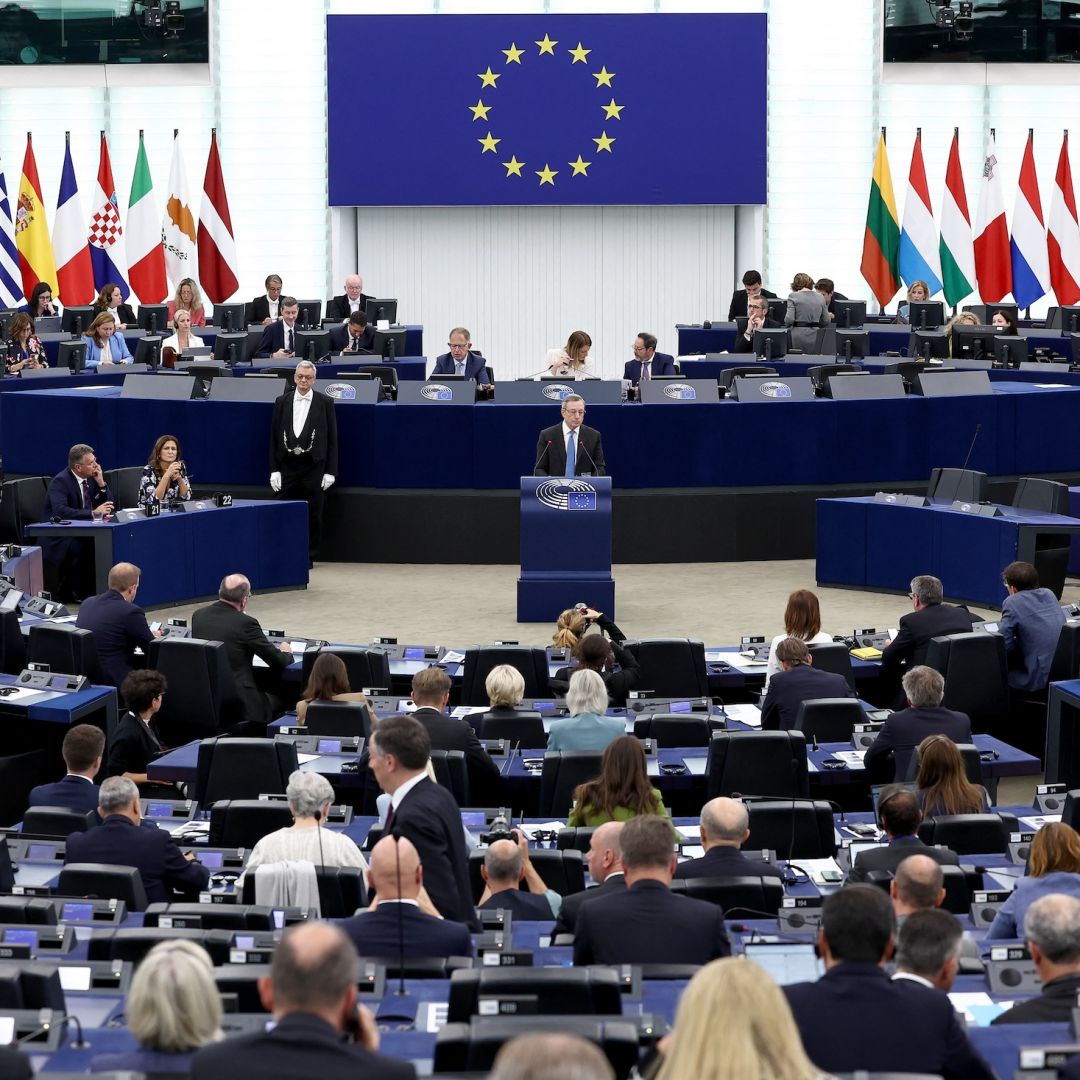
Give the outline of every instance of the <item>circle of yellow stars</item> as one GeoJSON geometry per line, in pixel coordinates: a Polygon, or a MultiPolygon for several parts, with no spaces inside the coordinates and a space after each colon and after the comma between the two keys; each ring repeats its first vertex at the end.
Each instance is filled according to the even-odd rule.
{"type": "MultiPolygon", "coordinates": [[[[616,103],[613,84],[616,74],[603,67],[598,71],[593,70],[588,72],[596,81],[596,89],[606,88],[612,95],[608,104],[601,104],[600,109],[604,114],[604,122],[599,136],[591,140],[596,144],[595,153],[606,152],[610,154],[617,137],[609,136],[606,129],[609,121],[621,121],[621,113],[626,106],[616,103]]],[[[506,170],[506,177],[515,176],[524,179],[528,171],[539,177],[539,186],[549,185],[555,188],[555,178],[564,170],[551,168],[550,162],[545,161],[542,169],[532,169],[524,172],[527,162],[516,159],[516,154],[512,153],[509,159],[499,161],[506,170]]],[[[481,91],[476,104],[467,107],[472,113],[472,121],[489,121],[489,114],[495,106],[484,101],[484,90],[497,90],[498,81],[506,72],[493,72],[490,64],[485,71],[476,75],[481,81],[481,91]]],[[[499,151],[498,146],[504,139],[494,136],[490,128],[484,137],[477,139],[482,154],[493,153],[497,159],[506,151],[499,151]]],[[[546,32],[544,38],[533,42],[538,48],[538,57],[549,56],[556,60],[564,50],[555,51],[560,41],[552,40],[546,32]]],[[[570,57],[571,66],[581,63],[588,69],[588,57],[593,50],[585,48],[579,40],[575,48],[564,48],[570,57]]],[[[521,66],[526,50],[517,47],[516,42],[511,42],[510,47],[501,51],[505,57],[504,67],[514,64],[521,66]]],[[[593,161],[584,160],[580,152],[576,160],[565,163],[572,170],[568,177],[587,176],[593,161]]]]}

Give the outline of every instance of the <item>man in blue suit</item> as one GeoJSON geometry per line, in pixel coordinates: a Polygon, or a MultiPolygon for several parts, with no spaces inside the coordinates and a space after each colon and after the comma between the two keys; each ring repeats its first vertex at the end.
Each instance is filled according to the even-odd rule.
{"type": "MultiPolygon", "coordinates": [[[[111,516],[114,507],[101,467],[91,446],[77,443],[69,449],[67,468],[52,478],[46,495],[45,516],[71,521],[101,520],[111,516]]],[[[42,544],[44,558],[58,566],[59,580],[58,599],[79,601],[93,592],[93,544],[89,539],[45,539],[42,544]]]]}
{"type": "Polygon", "coordinates": [[[787,730],[793,728],[802,702],[822,698],[854,697],[854,692],[844,676],[834,673],[815,670],[812,666],[812,657],[805,642],[797,638],[787,637],[776,646],[776,656],[783,669],[770,680],[768,691],[761,706],[762,730],[787,730]]]}
{"type": "Polygon", "coordinates": [[[637,335],[633,347],[634,359],[626,362],[622,379],[630,381],[635,387],[643,380],[648,380],[654,376],[675,375],[676,371],[673,357],[669,354],[656,353],[657,339],[652,333],[642,332],[637,335]]]}
{"type": "Polygon", "coordinates": [[[105,744],[105,735],[99,728],[88,724],[79,724],[70,729],[63,740],[62,754],[68,774],[59,781],[34,787],[29,794],[30,807],[40,806],[63,807],[85,812],[98,809],[99,789],[93,780],[101,769],[105,744]]]}
{"type": "Polygon", "coordinates": [[[1033,692],[1045,689],[1063,625],[1066,619],[1057,598],[1051,590],[1040,587],[1037,569],[1030,563],[1016,561],[1009,564],[1003,572],[1003,580],[1009,594],[1003,603],[1000,627],[1009,661],[1008,682],[1016,690],[1033,692]]]}
{"type": "Polygon", "coordinates": [[[298,354],[299,343],[296,337],[299,305],[295,297],[283,296],[280,302],[280,317],[264,327],[263,333],[254,353],[256,358],[286,359],[298,354]]]}
{"type": "Polygon", "coordinates": [[[483,384],[490,382],[490,376],[487,370],[485,358],[477,352],[471,351],[470,331],[462,327],[454,327],[448,337],[449,352],[438,356],[432,371],[432,376],[445,375],[463,375],[483,384]]]}
{"type": "Polygon", "coordinates": [[[372,848],[368,881],[377,895],[377,908],[340,921],[339,925],[352,941],[361,956],[397,956],[403,947],[405,957],[426,957],[473,956],[473,949],[469,928],[463,924],[439,918],[423,909],[431,902],[423,891],[423,870],[416,847],[406,838],[387,835],[372,848]]]}
{"type": "Polygon", "coordinates": [[[705,854],[699,858],[686,860],[678,865],[674,875],[676,879],[735,877],[782,877],[782,871],[770,863],[748,858],[742,854],[740,849],[750,837],[749,816],[746,805],[738,800],[726,797],[716,797],[704,805],[700,817],[700,833],[705,854]]]}
{"type": "Polygon", "coordinates": [[[102,821],[99,826],[85,833],[73,833],[68,837],[64,864],[98,863],[110,865],[136,867],[142,880],[148,903],[169,902],[175,900],[174,890],[187,899],[195,899],[209,881],[209,870],[200,863],[182,853],[168,832],[157,828],[142,828],[138,787],[131,780],[121,776],[105,779],[100,788],[98,806],[102,821]]]}
{"type": "Polygon", "coordinates": [[[819,981],[783,987],[809,1059],[825,1073],[873,1072],[931,1074],[962,1080],[990,1080],[995,1074],[972,1045],[946,993],[909,979],[891,980],[883,967],[894,953],[895,917],[887,892],[872,885],[851,885],[825,898],[818,944],[827,971],[819,981]]]}
{"type": "Polygon", "coordinates": [[[80,607],[76,622],[77,627],[92,630],[99,662],[107,683],[119,688],[133,667],[133,652],[136,647],[144,648],[156,637],[148,625],[145,614],[134,602],[142,570],[130,563],[118,563],[109,571],[108,588],[105,592],[89,598],[80,607]]]}

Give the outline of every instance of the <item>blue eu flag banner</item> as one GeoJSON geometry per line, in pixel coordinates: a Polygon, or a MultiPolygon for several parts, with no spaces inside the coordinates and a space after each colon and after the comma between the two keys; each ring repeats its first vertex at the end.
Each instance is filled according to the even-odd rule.
{"type": "Polygon", "coordinates": [[[328,195],[332,205],[762,204],[766,197],[766,16],[757,14],[645,14],[572,16],[328,15],[328,195]]]}

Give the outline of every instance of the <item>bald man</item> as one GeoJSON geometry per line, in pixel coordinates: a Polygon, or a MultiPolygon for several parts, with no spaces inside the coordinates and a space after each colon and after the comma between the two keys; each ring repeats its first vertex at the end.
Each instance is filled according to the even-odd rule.
{"type": "Polygon", "coordinates": [[[625,888],[624,872],[622,867],[620,837],[625,822],[613,821],[597,827],[592,835],[585,859],[594,887],[563,897],[557,921],[552,933],[553,937],[562,934],[573,934],[578,914],[584,904],[597,898],[625,888]]]}
{"type": "Polygon", "coordinates": [[[750,837],[748,810],[741,801],[725,797],[718,797],[705,804],[700,815],[701,842],[706,854],[702,857],[681,862],[673,875],[679,879],[739,876],[782,877],[781,870],[769,863],[747,858],[739,850],[750,837]]]}
{"type": "Polygon", "coordinates": [[[550,920],[556,916],[561,906],[561,896],[548,889],[529,858],[528,842],[518,829],[513,831],[516,840],[497,840],[488,847],[481,873],[486,885],[478,907],[487,910],[509,910],[516,920],[550,920]],[[527,891],[520,889],[524,881],[527,891]]]}
{"type": "Polygon", "coordinates": [[[193,612],[191,624],[193,637],[223,642],[231,671],[241,699],[242,711],[238,719],[245,733],[265,735],[265,726],[280,709],[280,703],[257,687],[252,666],[253,657],[257,656],[265,662],[273,677],[279,677],[292,661],[289,644],[284,642],[276,649],[267,639],[258,621],[246,612],[252,591],[250,582],[242,573],[229,574],[221,581],[217,602],[193,612]]]}
{"type": "Polygon", "coordinates": [[[473,956],[473,949],[469,928],[463,924],[442,919],[421,910],[420,901],[423,879],[423,870],[416,847],[405,837],[384,836],[373,848],[370,860],[369,885],[378,896],[374,908],[338,923],[363,957],[397,956],[403,940],[405,957],[430,957],[473,956]]]}
{"type": "Polygon", "coordinates": [[[935,860],[925,855],[909,855],[900,863],[890,884],[890,894],[897,917],[909,915],[915,912],[940,907],[945,898],[944,877],[941,865],[935,860]]]}
{"type": "Polygon", "coordinates": [[[343,323],[347,322],[352,312],[359,310],[363,311],[367,301],[370,297],[362,291],[363,285],[362,278],[356,274],[350,274],[344,280],[344,293],[333,298],[327,302],[325,318],[329,320],[337,320],[343,323]]]}

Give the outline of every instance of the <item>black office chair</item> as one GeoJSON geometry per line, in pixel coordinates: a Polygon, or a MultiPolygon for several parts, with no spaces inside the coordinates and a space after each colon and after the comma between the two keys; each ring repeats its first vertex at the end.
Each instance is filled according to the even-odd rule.
{"type": "MultiPolygon", "coordinates": [[[[1041,587],[1049,588],[1060,600],[1065,582],[1070,554],[1070,536],[1062,534],[1058,536],[1048,535],[1039,537],[1039,545],[1034,552],[1033,563],[1038,573],[1041,587]]],[[[1020,477],[1012,503],[1015,507],[1069,516],[1069,497],[1067,484],[1034,477],[1020,477]]]]}
{"type": "Polygon", "coordinates": [[[855,683],[850,653],[847,645],[839,642],[808,644],[808,650],[812,656],[812,662],[815,669],[842,675],[851,687],[855,690],[855,683]]]}
{"type": "Polygon", "coordinates": [[[237,848],[241,847],[249,849],[265,836],[279,829],[291,826],[293,817],[288,805],[284,802],[253,799],[228,799],[214,802],[210,807],[209,845],[216,847],[237,848]]]}
{"type": "Polygon", "coordinates": [[[777,374],[777,368],[764,365],[745,365],[721,370],[718,379],[718,384],[729,392],[737,378],[753,375],[772,375],[777,374]]]}
{"type": "MultiPolygon", "coordinates": [[[[530,850],[530,860],[546,886],[562,896],[584,891],[585,886],[583,853],[576,849],[539,849],[530,850]]],[[[484,890],[484,882],[480,872],[487,849],[474,849],[469,852],[469,870],[474,902],[478,902],[484,890]]]]}
{"type": "Polygon", "coordinates": [[[719,905],[728,917],[735,912],[747,917],[753,917],[752,912],[766,912],[773,914],[779,910],[784,893],[783,883],[776,877],[742,876],[731,877],[674,879],[671,883],[671,891],[719,905]]]}
{"type": "Polygon", "coordinates": [[[529,646],[485,646],[466,650],[462,676],[461,701],[463,705],[489,705],[489,700],[485,687],[485,680],[492,669],[506,663],[519,671],[525,681],[524,698],[543,698],[549,695],[548,665],[545,650],[529,646]]]}
{"type": "Polygon", "coordinates": [[[636,658],[641,669],[638,681],[638,689],[651,691],[658,697],[700,697],[709,694],[703,642],[684,638],[627,640],[624,645],[636,658]]]}
{"type": "Polygon", "coordinates": [[[101,683],[103,678],[92,631],[78,627],[71,623],[58,623],[40,622],[30,626],[26,656],[27,662],[36,662],[48,664],[51,671],[87,677],[91,682],[101,683]]]}
{"type": "Polygon", "coordinates": [[[964,502],[977,503],[986,501],[988,480],[987,474],[980,471],[952,468],[933,468],[931,474],[927,491],[927,497],[951,502],[959,500],[964,502]]]}
{"type": "MultiPolygon", "coordinates": [[[[941,905],[942,909],[959,916],[967,915],[970,911],[972,902],[972,890],[968,875],[962,867],[957,865],[941,864],[945,897],[941,905]]],[[[887,870],[875,870],[868,873],[865,883],[877,885],[888,892],[895,874],[887,870]]]]}
{"type": "Polygon", "coordinates": [[[202,740],[198,749],[197,771],[193,795],[195,800],[205,805],[225,799],[256,799],[262,794],[281,794],[285,792],[289,776],[299,768],[296,746],[292,743],[258,738],[216,738],[202,740]]]}
{"type": "Polygon", "coordinates": [[[858,700],[853,698],[821,698],[803,701],[799,707],[794,727],[819,743],[830,742],[849,742],[855,725],[864,721],[865,714],[858,700]]]}
{"type": "Polygon", "coordinates": [[[827,800],[750,800],[747,805],[753,849],[775,850],[779,859],[809,858],[813,859],[834,857],[837,851],[831,804],[827,800]]]}
{"type": "Polygon", "coordinates": [[[133,508],[139,506],[139,493],[143,471],[142,465],[112,469],[104,473],[104,477],[114,504],[117,508],[133,508]]]}
{"type": "Polygon", "coordinates": [[[559,830],[556,840],[556,848],[562,850],[577,850],[583,853],[587,852],[590,848],[592,836],[595,831],[595,827],[564,827],[559,830]]]}
{"type": "MultiPolygon", "coordinates": [[[[966,777],[969,782],[978,785],[983,785],[982,766],[979,749],[973,744],[967,743],[957,743],[956,745],[963,761],[966,777]]],[[[908,782],[916,781],[921,762],[917,746],[910,754],[905,771],[901,772],[898,767],[896,774],[896,779],[908,782]]]]}
{"type": "Polygon", "coordinates": [[[388,654],[379,649],[353,646],[336,645],[307,648],[302,657],[302,678],[305,686],[319,653],[327,652],[339,657],[345,665],[350,687],[356,692],[365,687],[382,688],[389,692],[391,681],[388,654]]]}
{"type": "Polygon", "coordinates": [[[437,750],[433,749],[430,754],[437,784],[450,790],[459,806],[468,806],[470,802],[468,773],[464,750],[437,750]]]}
{"type": "Polygon", "coordinates": [[[22,825],[22,834],[26,836],[36,836],[54,838],[64,838],[75,832],[84,832],[98,823],[96,811],[80,811],[66,807],[50,806],[39,806],[28,809],[23,816],[22,825]]]}
{"type": "Polygon", "coordinates": [[[1077,678],[1080,674],[1080,621],[1070,621],[1062,627],[1058,643],[1049,674],[1049,682],[1062,681],[1077,678]]]}
{"type": "Polygon", "coordinates": [[[54,926],[58,924],[58,915],[57,908],[49,898],[18,896],[0,896],[0,924],[17,924],[54,926]]]}
{"type": "Polygon", "coordinates": [[[812,356],[821,355],[825,352],[825,344],[828,328],[796,325],[789,328],[790,351],[812,356]]]}
{"type": "Polygon", "coordinates": [[[399,381],[396,369],[390,365],[374,365],[357,364],[349,371],[343,371],[339,373],[341,377],[346,378],[352,374],[366,375],[380,382],[381,386],[380,397],[386,400],[396,400],[398,392],[399,381]]]}
{"type": "Polygon", "coordinates": [[[538,812],[540,817],[548,819],[555,817],[565,818],[571,808],[575,789],[580,785],[599,776],[601,769],[602,753],[590,751],[547,751],[544,756],[538,812]]]}
{"type": "Polygon", "coordinates": [[[544,748],[548,742],[541,714],[535,711],[519,711],[513,716],[494,716],[484,713],[479,720],[479,738],[487,740],[504,739],[513,744],[520,742],[520,746],[532,749],[544,748]]]}
{"type": "Polygon", "coordinates": [[[813,365],[807,369],[807,374],[810,378],[818,396],[828,396],[828,380],[833,375],[862,370],[855,365],[844,363],[813,365]]]}
{"type": "Polygon", "coordinates": [[[981,632],[969,632],[933,638],[928,645],[925,663],[941,673],[944,679],[944,696],[941,704],[947,708],[965,713],[970,718],[973,731],[984,732],[1008,738],[1009,704],[1009,691],[1004,640],[1000,635],[981,632]]]}
{"type": "Polygon", "coordinates": [[[714,732],[710,742],[706,769],[707,795],[709,799],[722,795],[729,796],[736,792],[744,794],[770,794],[806,798],[809,794],[806,736],[799,730],[782,731],[728,731],[714,732]]]}
{"type": "Polygon", "coordinates": [[[26,644],[21,631],[18,615],[13,611],[0,612],[0,671],[7,674],[18,674],[26,667],[26,644]]]}
{"type": "Polygon", "coordinates": [[[90,863],[71,863],[64,866],[60,872],[56,888],[59,895],[105,898],[125,901],[129,911],[144,911],[147,906],[147,897],[140,873],[135,867],[90,863]]]}
{"type": "Polygon", "coordinates": [[[634,727],[635,736],[642,739],[651,737],[659,748],[685,747],[708,747],[711,736],[711,725],[708,717],[702,714],[664,714],[658,713],[635,720],[634,727]]]}
{"type": "MultiPolygon", "coordinates": [[[[18,1010],[55,1010],[60,1013],[65,1013],[65,993],[60,981],[59,969],[55,966],[44,964],[38,961],[24,960],[5,963],[4,971],[0,971],[0,1008],[6,1013],[18,1010]]],[[[15,1071],[8,1069],[6,1075],[16,1075],[15,1071]]]]}
{"type": "Polygon", "coordinates": [[[22,544],[24,540],[23,525],[42,521],[45,517],[45,506],[49,478],[42,476],[33,476],[4,482],[0,487],[0,542],[22,544]]]}
{"type": "Polygon", "coordinates": [[[369,739],[371,731],[371,712],[365,704],[358,702],[313,701],[309,703],[305,717],[305,728],[310,735],[330,736],[354,736],[369,739]]]}
{"type": "Polygon", "coordinates": [[[599,966],[577,968],[533,967],[472,968],[453,972],[450,979],[448,1023],[467,1022],[479,1012],[479,998],[523,994],[536,998],[536,1013],[563,1015],[622,1015],[621,990],[618,973],[614,968],[599,966]]]}
{"type": "Polygon", "coordinates": [[[927,818],[920,826],[918,834],[925,844],[945,846],[959,855],[998,853],[1007,851],[1010,833],[1008,824],[998,814],[963,814],[927,818]]]}
{"type": "Polygon", "coordinates": [[[88,959],[92,961],[128,961],[137,966],[151,949],[161,941],[176,940],[189,940],[205,949],[215,967],[228,963],[235,933],[231,930],[148,927],[132,927],[95,931],[88,944],[88,959]]]}
{"type": "Polygon", "coordinates": [[[232,674],[225,645],[221,642],[192,638],[165,638],[151,643],[147,650],[147,665],[165,675],[169,688],[154,722],[164,745],[176,746],[225,731],[242,720],[243,705],[232,674]]]}
{"type": "MultiPolygon", "coordinates": [[[[369,902],[362,870],[356,867],[316,866],[315,870],[319,892],[321,914],[323,918],[346,918],[367,907],[369,902]]],[[[245,874],[242,892],[242,903],[255,904],[255,872],[245,874]]]]}

